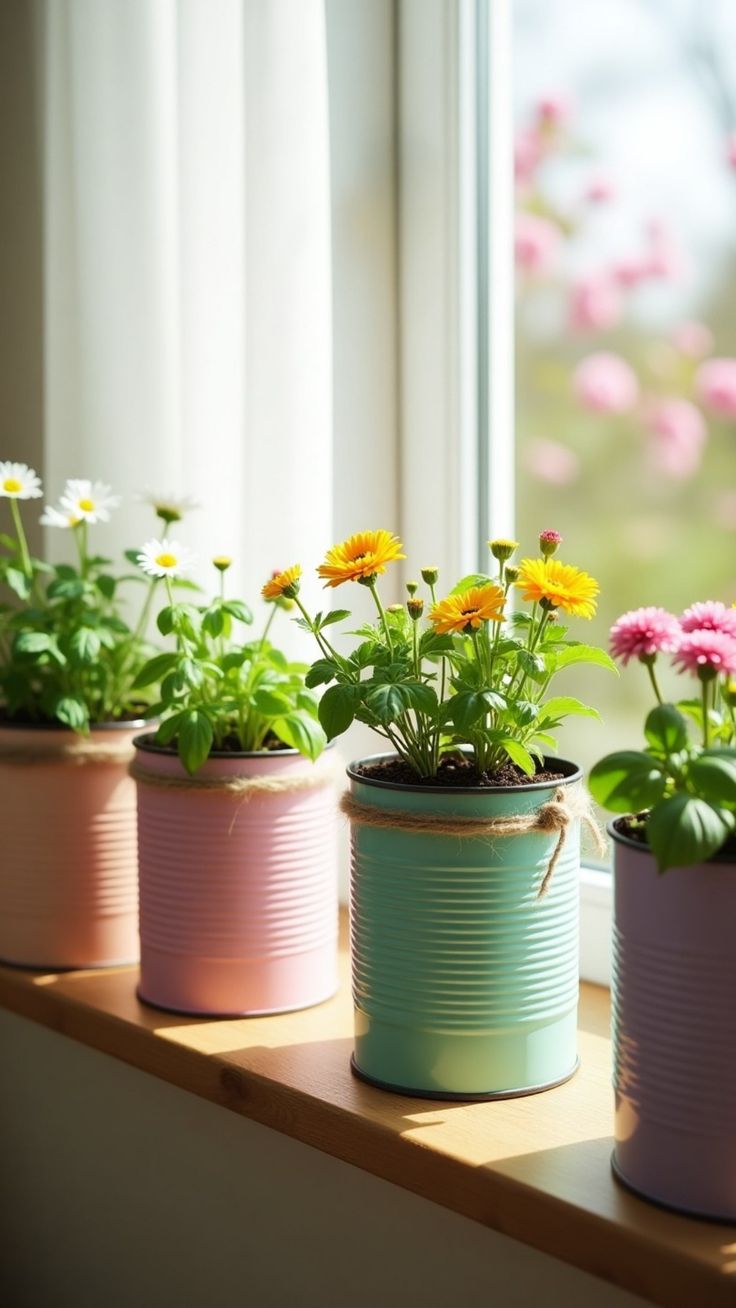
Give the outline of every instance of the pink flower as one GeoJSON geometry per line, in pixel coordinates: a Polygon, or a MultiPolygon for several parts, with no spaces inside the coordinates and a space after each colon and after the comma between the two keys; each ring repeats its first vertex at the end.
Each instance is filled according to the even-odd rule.
{"type": "Polygon", "coordinates": [[[571,98],[563,93],[551,93],[544,96],[538,101],[536,114],[539,123],[546,126],[559,128],[567,124],[572,116],[573,108],[571,98]]]}
{"type": "Polygon", "coordinates": [[[638,381],[635,373],[625,360],[613,353],[600,352],[590,355],[581,361],[574,373],[573,380],[574,390],[579,401],[591,411],[604,413],[626,413],[636,405],[639,393],[638,381]]]}
{"type": "Polygon", "coordinates": [[[659,401],[649,414],[647,424],[655,439],[651,451],[653,463],[657,469],[674,478],[682,479],[692,475],[699,466],[707,434],[707,429],[700,410],[688,400],[674,397],[659,401]]]}
{"type": "Polygon", "coordinates": [[[532,475],[555,486],[564,486],[574,483],[579,475],[579,461],[575,452],[558,442],[538,437],[528,442],[524,450],[524,458],[526,466],[532,475]]]}
{"type": "Polygon", "coordinates": [[[729,675],[736,675],[736,639],[720,631],[706,629],[694,631],[684,635],[674,656],[673,663],[678,670],[693,672],[706,680],[722,673],[729,675]]]}
{"type": "Polygon", "coordinates": [[[610,276],[604,274],[590,277],[579,282],[572,289],[570,304],[570,324],[573,330],[584,331],[590,330],[597,331],[607,330],[617,325],[623,313],[623,303],[620,291],[610,276]]]}
{"type": "Polygon", "coordinates": [[[527,130],[519,133],[514,143],[514,161],[515,175],[517,182],[523,185],[528,184],[532,179],[543,158],[544,148],[536,131],[527,130]]]}
{"type": "Polygon", "coordinates": [[[632,288],[647,280],[650,275],[649,264],[641,258],[631,257],[626,260],[620,261],[613,266],[612,275],[617,283],[628,288],[632,288]]]}
{"type": "Polygon", "coordinates": [[[713,348],[713,333],[707,325],[696,321],[683,322],[673,333],[672,339],[675,346],[682,354],[695,359],[704,357],[713,348]]]}
{"type": "Polygon", "coordinates": [[[712,631],[722,633],[736,640],[736,608],[728,607],[720,601],[697,602],[684,611],[680,619],[680,625],[683,631],[687,633],[698,631],[712,631]]]}
{"type": "Polygon", "coordinates": [[[684,260],[683,255],[667,225],[661,220],[654,220],[648,226],[649,252],[646,266],[650,277],[673,280],[681,276],[684,270],[684,260]]]}
{"type": "Polygon", "coordinates": [[[700,366],[696,378],[696,385],[699,395],[707,407],[719,416],[730,417],[736,416],[736,358],[712,358],[700,366]]]}
{"type": "Polygon", "coordinates": [[[516,216],[515,245],[515,253],[517,266],[530,273],[539,275],[551,272],[556,265],[561,244],[561,234],[559,229],[548,220],[529,213],[521,212],[516,216]]]}
{"type": "Polygon", "coordinates": [[[588,202],[596,204],[610,202],[615,196],[615,189],[610,181],[604,177],[596,177],[590,181],[584,193],[584,197],[588,202]]]}
{"type": "Polygon", "coordinates": [[[662,608],[650,606],[625,613],[617,620],[610,632],[611,653],[625,665],[634,657],[643,661],[654,658],[660,652],[675,652],[683,636],[680,625],[674,616],[662,608]]]}

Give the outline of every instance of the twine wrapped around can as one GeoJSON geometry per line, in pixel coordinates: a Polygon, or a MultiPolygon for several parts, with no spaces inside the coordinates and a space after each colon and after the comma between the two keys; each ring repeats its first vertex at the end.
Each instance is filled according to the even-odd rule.
{"type": "Polygon", "coordinates": [[[347,792],[341,799],[341,809],[355,824],[412,833],[489,839],[536,833],[545,834],[557,833],[557,840],[538,891],[538,898],[542,898],[547,892],[558,860],[564,846],[570,824],[579,820],[589,833],[599,854],[603,855],[606,849],[605,840],[592,811],[589,799],[580,786],[574,787],[558,787],[553,797],[531,813],[506,815],[488,819],[473,817],[379,809],[361,803],[347,792]]]}

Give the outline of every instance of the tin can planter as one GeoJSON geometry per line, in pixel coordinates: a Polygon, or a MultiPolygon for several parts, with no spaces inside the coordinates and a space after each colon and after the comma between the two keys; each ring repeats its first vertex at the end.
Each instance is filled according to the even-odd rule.
{"type": "Polygon", "coordinates": [[[193,778],[188,776],[176,755],[147,735],[136,739],[139,829],[141,968],[139,995],[145,1001],[166,1009],[199,1015],[252,1016],[310,1007],[330,997],[337,990],[337,934],[338,926],[334,768],[329,758],[311,764],[296,751],[212,754],[193,778]]]}
{"type": "Polygon", "coordinates": [[[354,1072],[367,1081],[402,1093],[444,1099],[485,1099],[529,1094],[560,1084],[577,1068],[576,1035],[578,994],[579,822],[572,820],[560,848],[546,895],[539,895],[561,833],[537,830],[505,836],[449,834],[393,826],[398,817],[495,820],[517,815],[535,816],[541,807],[581,780],[577,766],[562,760],[547,760],[547,768],[563,774],[561,781],[534,782],[513,788],[413,787],[371,779],[349,767],[350,796],[346,804],[352,825],[351,932],[355,1018],[354,1072]],[[356,806],[378,815],[379,827],[355,818],[356,806]]]}
{"type": "Polygon", "coordinates": [[[42,969],[90,968],[135,962],[138,957],[138,902],[135,787],[128,774],[133,738],[143,724],[127,722],[92,727],[89,737],[80,737],[63,726],[0,725],[0,820],[4,845],[0,862],[0,961],[42,969]]]}
{"type": "Polygon", "coordinates": [[[620,1180],[643,1197],[694,1215],[736,1222],[736,952],[733,945],[736,916],[736,863],[717,856],[700,865],[670,869],[661,876],[648,849],[619,831],[615,821],[607,828],[614,842],[615,905],[613,999],[614,1074],[616,1119],[613,1167],[620,1180]]]}

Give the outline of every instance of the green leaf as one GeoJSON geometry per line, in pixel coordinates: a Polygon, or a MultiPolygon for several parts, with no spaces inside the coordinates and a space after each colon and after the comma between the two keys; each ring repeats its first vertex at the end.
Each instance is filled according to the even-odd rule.
{"type": "Polygon", "coordinates": [[[452,653],[454,649],[453,638],[449,635],[443,635],[431,630],[427,630],[421,636],[419,642],[419,651],[420,657],[438,657],[452,653]]]}
{"type": "Polygon", "coordinates": [[[184,715],[183,712],[179,711],[164,719],[160,724],[156,734],[156,739],[158,743],[165,745],[171,744],[178,731],[180,723],[184,715]]]}
{"type": "Polygon", "coordinates": [[[511,738],[504,738],[500,743],[508,756],[526,775],[533,776],[536,770],[535,762],[525,747],[519,742],[511,738]]]}
{"type": "Polygon", "coordinates": [[[46,593],[49,599],[77,599],[83,596],[87,588],[83,580],[75,576],[58,578],[49,582],[46,593]]]}
{"type": "Polygon", "coordinates": [[[87,706],[83,700],[72,696],[63,696],[56,702],[54,711],[57,719],[77,732],[83,732],[88,729],[89,721],[87,706]]]}
{"type": "Polygon", "coordinates": [[[339,609],[330,612],[324,615],[319,626],[323,628],[350,617],[350,610],[339,609]]]}
{"type": "Polygon", "coordinates": [[[156,656],[143,665],[132,684],[132,690],[140,689],[158,682],[166,675],[176,667],[179,657],[177,653],[163,653],[156,656]]]}
{"type": "Polygon", "coordinates": [[[495,579],[486,574],[474,573],[466,576],[459,581],[453,588],[450,593],[452,595],[460,594],[473,587],[479,587],[484,586],[494,581],[495,579]]]}
{"type": "Polygon", "coordinates": [[[717,808],[698,797],[678,792],[655,806],[647,819],[646,836],[660,872],[676,866],[688,866],[705,860],[720,849],[736,825],[736,816],[728,810],[717,808]]]}
{"type": "Polygon", "coordinates": [[[166,606],[160,610],[156,620],[159,631],[163,635],[171,634],[174,628],[174,624],[175,610],[173,606],[166,606]]]}
{"type": "Polygon", "coordinates": [[[405,686],[389,683],[375,686],[366,694],[365,706],[380,724],[387,725],[393,722],[410,708],[410,703],[405,693],[405,686]]]}
{"type": "Polygon", "coordinates": [[[49,651],[53,643],[53,637],[46,632],[22,631],[16,637],[14,643],[14,652],[18,654],[31,655],[39,655],[49,651]]]}
{"type": "Polygon", "coordinates": [[[226,613],[235,619],[246,624],[251,624],[253,621],[253,615],[251,610],[243,601],[236,599],[229,599],[222,602],[222,607],[226,613]]]}
{"type": "Polygon", "coordinates": [[[273,731],[284,743],[298,750],[303,755],[313,761],[319,757],[326,745],[326,735],[319,725],[308,713],[296,711],[276,719],[272,724],[273,731]]]}
{"type": "Polygon", "coordinates": [[[554,660],[554,667],[557,672],[565,667],[582,662],[589,663],[611,670],[618,675],[618,669],[609,655],[599,648],[584,644],[568,644],[560,649],[550,651],[547,657],[554,660]]]}
{"type": "Polygon", "coordinates": [[[206,713],[198,709],[192,709],[182,713],[178,729],[178,750],[179,756],[187,772],[193,775],[207,758],[211,750],[213,739],[213,729],[209,718],[206,713]]]}
{"type": "Polygon", "coordinates": [[[360,700],[360,691],[356,686],[338,684],[329,688],[321,698],[319,706],[319,720],[329,741],[344,732],[350,725],[354,719],[356,708],[360,700]]]}
{"type": "Polygon", "coordinates": [[[313,688],[322,684],[326,684],[333,680],[338,670],[337,665],[334,660],[324,659],[320,659],[315,662],[306,674],[305,685],[309,688],[313,688]]]}
{"type": "Polygon", "coordinates": [[[204,674],[202,669],[198,663],[192,658],[186,657],[181,660],[179,667],[179,673],[186,685],[194,687],[200,686],[204,680],[204,674]]]}
{"type": "Polygon", "coordinates": [[[544,657],[537,653],[533,653],[525,649],[519,649],[517,656],[518,662],[521,667],[527,676],[534,681],[541,684],[547,677],[547,665],[544,657]]]}
{"type": "Polygon", "coordinates": [[[686,720],[673,704],[659,704],[647,716],[644,729],[647,742],[655,753],[666,757],[688,747],[689,741],[686,720]]]}
{"type": "Polygon", "coordinates": [[[108,574],[101,574],[96,579],[96,586],[105,599],[112,600],[114,597],[117,584],[115,577],[108,574]]]}
{"type": "Polygon", "coordinates": [[[140,548],[134,549],[126,549],[124,552],[124,556],[128,562],[136,566],[140,566],[138,562],[139,556],[141,552],[140,548]]]}
{"type": "Polygon", "coordinates": [[[221,662],[222,668],[225,673],[241,667],[248,657],[247,651],[240,649],[227,652],[221,662]]]}
{"type": "Polygon", "coordinates": [[[255,691],[252,702],[257,712],[267,717],[279,717],[290,712],[292,705],[290,698],[285,694],[274,689],[262,688],[255,691]]]}
{"type": "Polygon", "coordinates": [[[222,634],[226,622],[225,614],[222,607],[217,603],[207,610],[202,617],[202,630],[215,639],[222,634]]]}
{"type": "Polygon", "coordinates": [[[690,762],[687,772],[688,782],[694,786],[699,797],[712,804],[736,807],[736,751],[714,750],[704,752],[690,762]]]}
{"type": "Polygon", "coordinates": [[[83,664],[90,664],[95,662],[99,655],[101,646],[100,638],[96,632],[87,627],[81,627],[72,633],[69,643],[69,649],[74,661],[83,664]]]}
{"type": "Polygon", "coordinates": [[[5,581],[9,588],[20,598],[24,600],[29,598],[31,593],[31,583],[28,577],[20,570],[9,566],[5,571],[5,581]]]}
{"type": "Polygon", "coordinates": [[[636,751],[620,751],[608,755],[594,765],[590,773],[588,784],[593,798],[603,807],[617,813],[635,813],[651,807],[663,798],[667,784],[667,775],[651,755],[636,751]]]}
{"type": "Polygon", "coordinates": [[[446,714],[459,732],[464,733],[470,731],[481,718],[490,711],[503,709],[507,706],[504,697],[492,690],[460,692],[447,701],[446,714]]]}
{"type": "Polygon", "coordinates": [[[556,725],[566,717],[572,715],[592,717],[600,721],[600,715],[596,709],[586,705],[574,697],[560,696],[551,698],[541,705],[540,722],[556,725]]]}

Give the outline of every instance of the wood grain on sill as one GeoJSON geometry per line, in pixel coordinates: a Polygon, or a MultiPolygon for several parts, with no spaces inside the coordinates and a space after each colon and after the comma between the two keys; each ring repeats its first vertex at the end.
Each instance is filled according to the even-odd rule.
{"type": "Polygon", "coordinates": [[[434,1201],[667,1308],[714,1308],[736,1304],[736,1228],[687,1219],[644,1203],[617,1186],[610,1173],[612,1103],[607,991],[583,986],[580,1022],[581,1071],[566,1085],[538,1096],[476,1105],[436,1103],[382,1093],[355,1080],[349,1070],[352,1024],[345,949],[341,995],[317,1008],[272,1018],[214,1021],[167,1014],[142,1005],[135,996],[136,969],[43,974],[0,967],[0,1000],[8,1009],[434,1201]]]}

